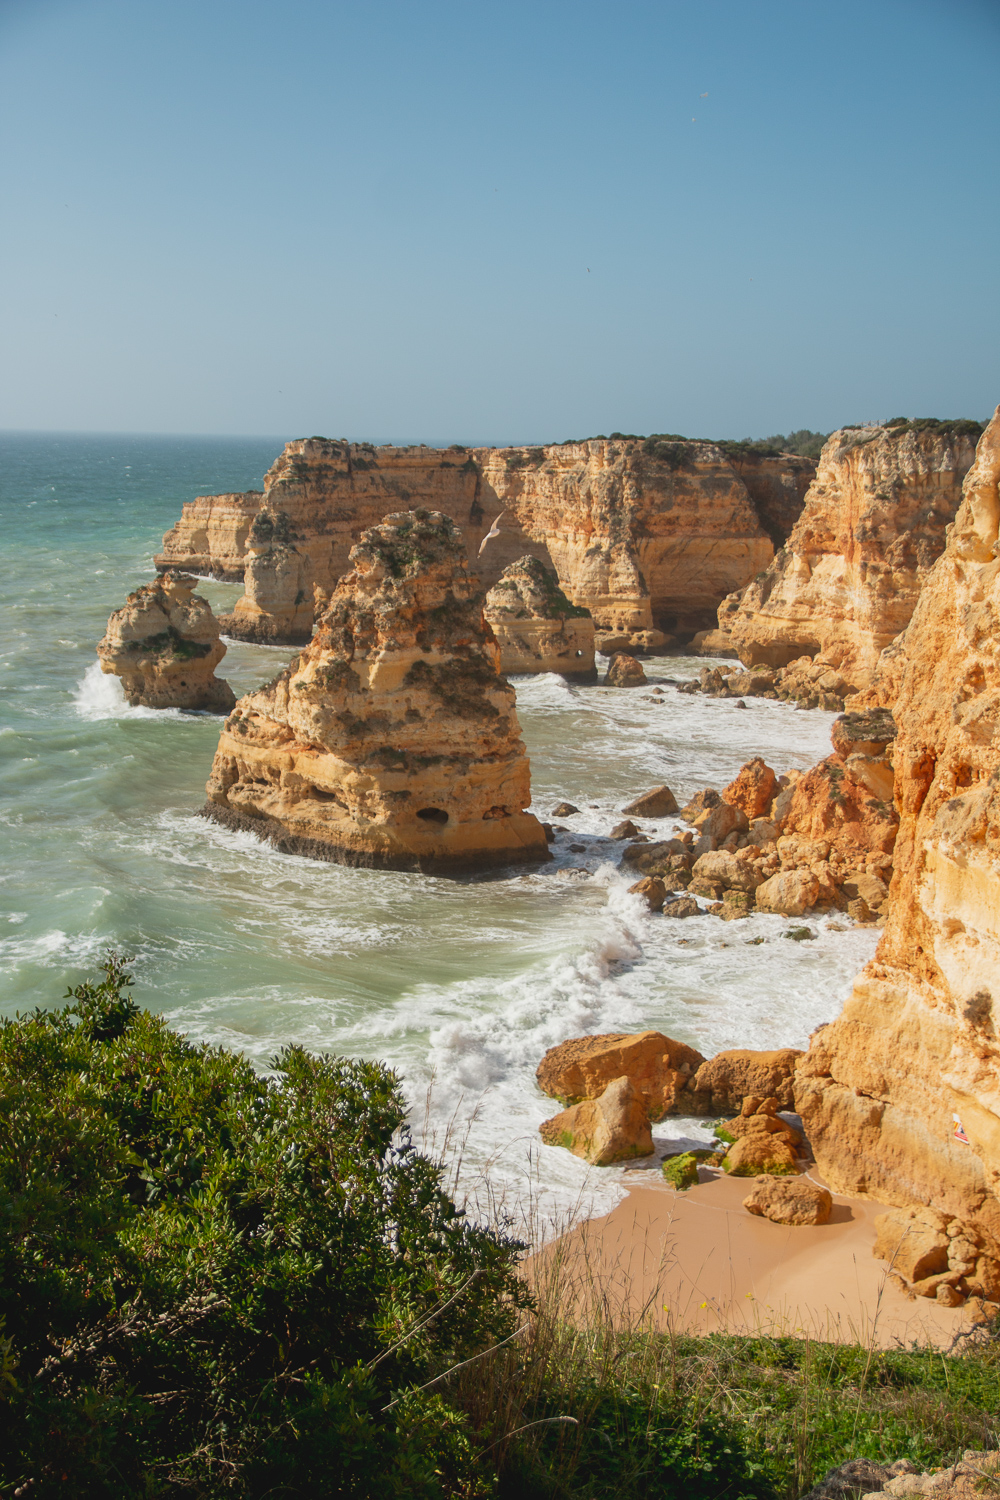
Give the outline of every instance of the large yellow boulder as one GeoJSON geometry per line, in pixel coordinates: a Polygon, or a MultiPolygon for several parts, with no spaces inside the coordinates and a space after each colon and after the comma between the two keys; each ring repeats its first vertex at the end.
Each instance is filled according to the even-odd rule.
{"type": "Polygon", "coordinates": [[[612,1081],[598,1098],[586,1100],[542,1123],[540,1133],[545,1144],[563,1147],[594,1165],[603,1166],[652,1154],[653,1147],[649,1116],[642,1097],[628,1077],[622,1076],[612,1081]]]}
{"type": "MultiPolygon", "coordinates": [[[[668,1113],[677,1112],[680,1095],[705,1060],[696,1050],[655,1031],[648,1031],[636,1034],[613,1033],[571,1039],[548,1050],[537,1068],[536,1078],[543,1093],[570,1103],[598,1098],[613,1080],[626,1076],[641,1097],[651,1119],[658,1120],[668,1113]]],[[[685,1100],[684,1111],[692,1108],[685,1100]]]]}

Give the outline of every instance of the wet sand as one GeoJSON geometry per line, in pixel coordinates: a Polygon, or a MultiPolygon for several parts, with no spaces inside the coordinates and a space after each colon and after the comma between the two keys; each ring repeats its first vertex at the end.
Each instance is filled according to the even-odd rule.
{"type": "MultiPolygon", "coordinates": [[[[648,1321],[661,1330],[794,1335],[891,1347],[916,1343],[947,1347],[957,1331],[968,1324],[968,1314],[921,1297],[911,1301],[889,1281],[886,1264],[873,1256],[874,1218],[887,1205],[835,1194],[831,1220],[823,1226],[782,1226],[748,1213],[741,1205],[754,1179],[734,1179],[702,1168],[698,1185],[682,1193],[666,1185],[656,1171],[639,1169],[625,1199],[611,1213],[578,1226],[542,1252],[541,1261],[551,1270],[558,1256],[561,1282],[582,1305],[603,1296],[615,1316],[648,1321]]],[[[823,1181],[811,1168],[811,1180],[823,1181]]]]}

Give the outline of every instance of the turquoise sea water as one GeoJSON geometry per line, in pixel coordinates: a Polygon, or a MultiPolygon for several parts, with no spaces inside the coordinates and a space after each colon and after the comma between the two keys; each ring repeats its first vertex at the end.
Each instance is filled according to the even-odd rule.
{"type": "MultiPolygon", "coordinates": [[[[209,715],[129,709],[96,664],[94,645],[126,593],[150,577],[163,533],[194,494],[258,487],[283,440],[0,435],[0,759],[3,862],[0,872],[0,1008],[5,1012],[58,1002],[66,986],[92,973],[109,944],[133,956],[138,998],[192,1035],[240,1048],[263,1066],[283,1042],[386,1059],[404,1073],[418,1132],[462,1142],[465,1182],[487,1174],[491,1193],[533,1199],[553,1214],[582,1194],[602,1209],[615,1200],[623,1173],[590,1171],[565,1152],[538,1146],[537,1126],[554,1108],[534,1086],[534,1070],[546,1046],[583,1032],[656,1027],[709,1053],[726,1046],[804,1045],[814,1026],[835,1016],[874,936],[814,920],[815,943],[782,942],[783,919],[763,916],[728,925],[708,916],[675,923],[646,913],[617,868],[618,847],[605,839],[624,801],[663,779],[683,798],[706,784],[720,787],[757,752],[778,770],[811,764],[827,752],[831,716],[752,699],[746,707],[667,691],[662,708],[640,692],[572,687],[554,676],[517,679],[518,711],[531,759],[535,810],[544,816],[564,797],[578,806],[549,866],[461,880],[352,870],[291,857],[197,818],[221,722],[209,715]]],[[[233,643],[219,670],[239,693],[268,680],[291,653],[233,643]]],[[[650,681],[693,674],[703,663],[666,658],[648,666],[650,681]]],[[[217,609],[236,598],[238,587],[206,582],[201,589],[217,609]]],[[[666,1121],[654,1132],[663,1143],[693,1129],[666,1121]]],[[[643,824],[651,833],[672,831],[668,819],[643,824]]]]}

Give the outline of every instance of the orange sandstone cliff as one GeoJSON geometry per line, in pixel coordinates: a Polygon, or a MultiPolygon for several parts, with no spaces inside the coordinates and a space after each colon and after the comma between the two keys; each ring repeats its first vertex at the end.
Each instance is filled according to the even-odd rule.
{"type": "Polygon", "coordinates": [[[501,655],[501,671],[505,673],[557,673],[565,676],[596,680],[594,622],[588,611],[571,603],[559,587],[554,574],[534,557],[526,556],[507,568],[485,598],[484,614],[495,634],[501,655]]]}
{"type": "Polygon", "coordinates": [[[241,699],[224,725],[210,776],[205,814],[227,826],[252,830],[290,852],[358,865],[434,872],[548,858],[544,829],[525,809],[531,801],[529,766],[516,716],[513,690],[498,672],[498,648],[483,617],[478,578],[468,572],[462,533],[447,516],[420,509],[392,515],[363,534],[310,644],[271,684],[241,699]]]}
{"type": "MultiPolygon", "coordinates": [[[[689,634],[713,623],[719,602],[767,566],[773,555],[772,539],[790,522],[813,465],[793,455],[743,464],[743,477],[715,443],[648,439],[601,439],[536,448],[482,449],[391,448],[310,438],[289,443],[266,476],[264,493],[202,497],[185,505],[180,521],[166,534],[158,568],[183,567],[220,577],[239,578],[252,550],[250,532],[258,513],[284,514],[304,564],[319,613],[348,565],[348,553],[362,532],[393,510],[430,507],[449,516],[460,529],[470,558],[488,588],[513,563],[530,554],[556,572],[560,585],[574,604],[589,609],[599,627],[625,632],[639,649],[652,629],[689,634]]],[[[286,639],[280,610],[269,623],[258,578],[248,581],[247,602],[233,612],[253,620],[257,639],[286,639]]]]}
{"type": "Polygon", "coordinates": [[[905,422],[878,427],[841,429],[827,440],[799,520],[773,562],[738,595],[722,602],[717,618],[744,665],[780,667],[806,655],[838,671],[848,684],[860,689],[869,683],[880,653],[908,624],[927,573],[944,550],[946,531],[960,504],[962,481],[973,460],[979,423],[905,422]]]}
{"type": "Polygon", "coordinates": [[[797,1076],[796,1099],[821,1169],[835,1190],[868,1194],[895,1204],[922,1203],[978,1223],[1000,1240],[1000,494],[1000,409],[982,436],[944,552],[930,572],[891,669],[899,690],[893,709],[898,732],[893,749],[895,801],[900,819],[886,927],[874,960],[861,973],[840,1019],[816,1033],[797,1076]]]}

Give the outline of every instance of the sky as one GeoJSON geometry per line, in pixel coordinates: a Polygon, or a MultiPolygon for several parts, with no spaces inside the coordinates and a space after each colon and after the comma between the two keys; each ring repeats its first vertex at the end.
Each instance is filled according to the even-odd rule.
{"type": "Polygon", "coordinates": [[[903,416],[986,416],[1000,400],[999,0],[418,0],[0,0],[0,428],[68,431],[325,435],[379,442],[546,443],[616,431],[738,438],[903,416]]]}

